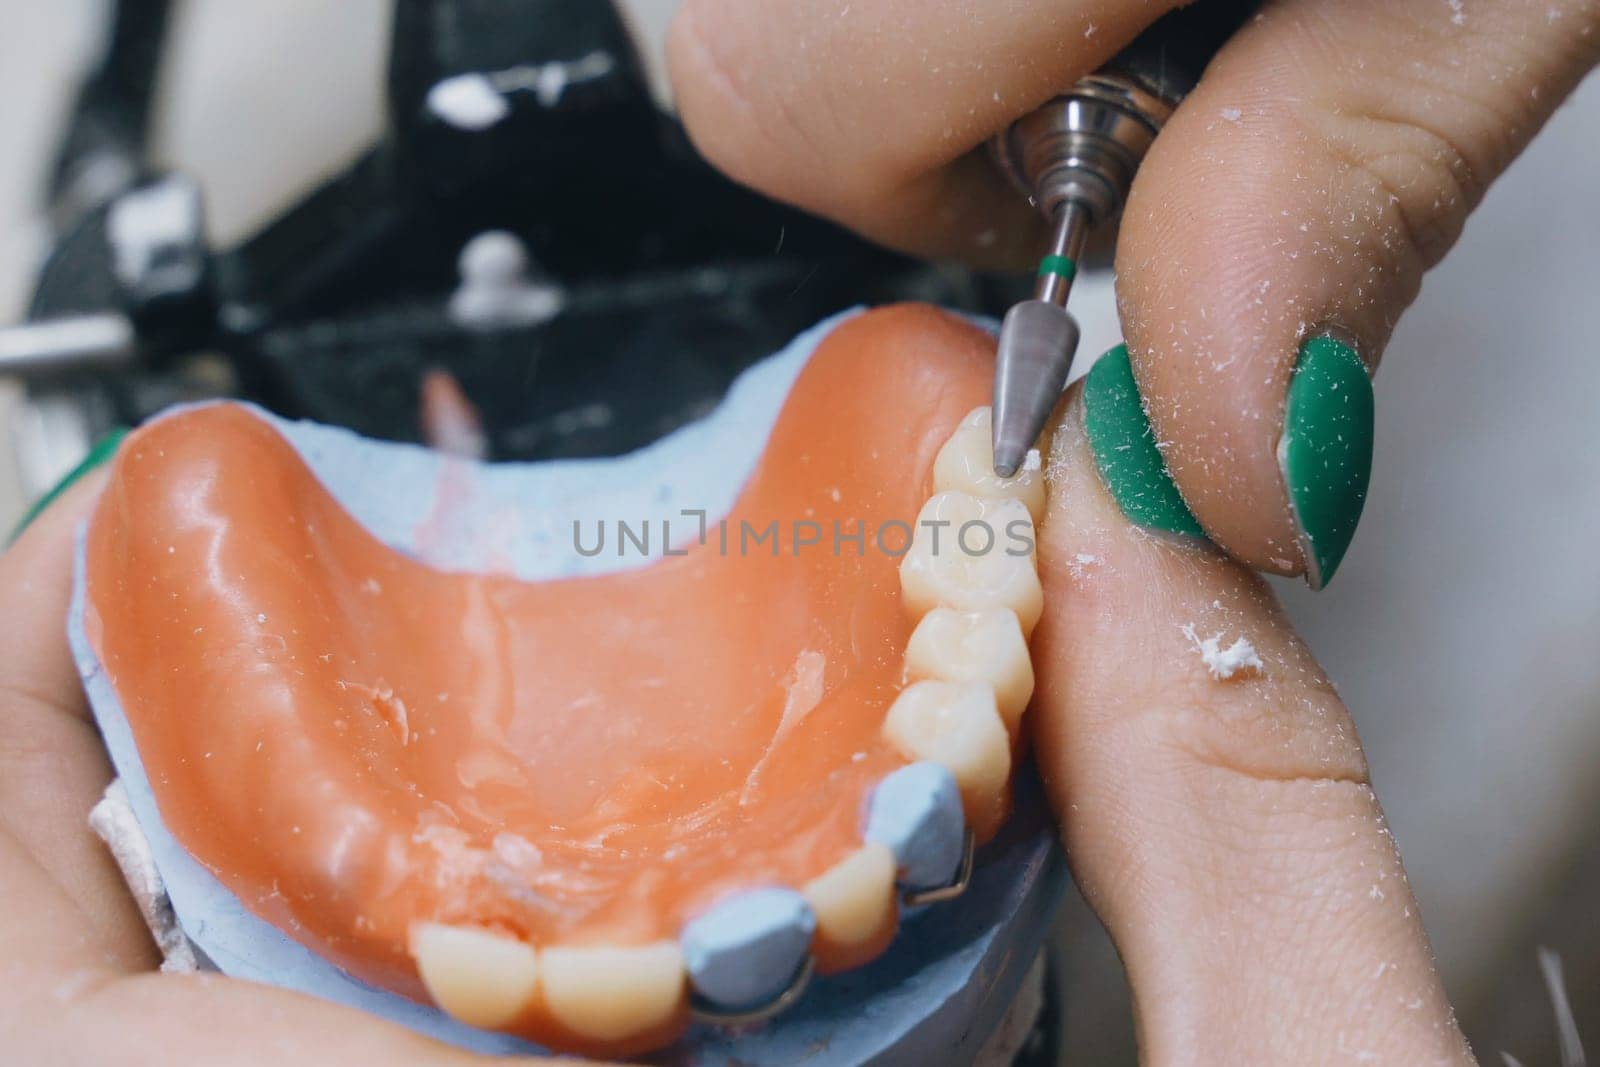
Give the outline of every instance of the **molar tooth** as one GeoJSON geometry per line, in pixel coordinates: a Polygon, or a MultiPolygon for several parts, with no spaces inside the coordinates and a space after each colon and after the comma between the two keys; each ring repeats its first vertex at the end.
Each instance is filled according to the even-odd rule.
{"type": "Polygon", "coordinates": [[[423,982],[439,1008],[470,1026],[492,1029],[510,1025],[524,1013],[538,986],[540,970],[536,949],[522,942],[484,929],[424,922],[416,924],[410,932],[410,949],[423,982]]]}
{"type": "Polygon", "coordinates": [[[738,1009],[765,1003],[783,992],[803,964],[816,928],[816,918],[806,898],[790,889],[763,888],[739,893],[724,899],[686,924],[680,937],[690,981],[699,994],[720,1007],[738,1009]]]}
{"type": "Polygon", "coordinates": [[[936,761],[950,770],[959,786],[967,820],[979,840],[987,839],[997,829],[1007,809],[1011,758],[1010,740],[996,706],[994,693],[985,683],[920,681],[904,689],[888,711],[883,728],[885,736],[907,759],[936,761]]]}
{"type": "Polygon", "coordinates": [[[898,883],[909,890],[938,888],[952,882],[964,855],[965,821],[958,783],[946,767],[931,761],[919,761],[902,767],[885,777],[874,790],[869,805],[864,839],[886,845],[892,852],[898,867],[898,883]]]}
{"type": "Polygon", "coordinates": [[[984,682],[994,690],[997,707],[1009,731],[1015,732],[1034,687],[1034,675],[1027,643],[1015,613],[1002,608],[967,613],[939,606],[925,615],[911,636],[904,656],[907,679],[930,679],[953,682],[984,682]]]}
{"type": "Polygon", "coordinates": [[[1032,552],[1036,543],[1032,521],[1024,504],[1014,499],[988,501],[965,492],[947,491],[931,496],[919,514],[912,545],[899,564],[903,601],[916,619],[939,605],[973,612],[1002,606],[1015,612],[1025,634],[1030,634],[1042,611],[1043,595],[1032,552]]]}
{"type": "Polygon", "coordinates": [[[987,499],[1017,499],[1023,502],[1035,522],[1042,518],[1046,501],[1046,488],[1042,464],[1030,469],[1026,466],[1011,478],[1004,478],[995,473],[993,466],[991,416],[989,407],[980,407],[969,413],[939,452],[933,468],[934,487],[938,491],[958,490],[987,499]]]}
{"type": "Polygon", "coordinates": [[[888,846],[878,843],[867,843],[806,884],[802,892],[816,917],[817,939],[824,958],[820,961],[826,971],[842,970],[864,961],[884,946],[893,931],[898,911],[895,896],[896,859],[888,846]]]}
{"type": "Polygon", "coordinates": [[[548,947],[540,952],[545,1004],[553,1018],[571,1031],[596,1041],[621,1041],[668,1023],[686,1006],[683,957],[677,944],[670,941],[630,947],[548,947]]]}

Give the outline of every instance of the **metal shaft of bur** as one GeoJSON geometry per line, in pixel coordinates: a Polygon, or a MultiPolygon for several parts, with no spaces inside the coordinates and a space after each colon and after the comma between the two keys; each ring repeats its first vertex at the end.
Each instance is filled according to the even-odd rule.
{"type": "Polygon", "coordinates": [[[1072,200],[1062,202],[1055,216],[1049,255],[1063,257],[1074,265],[1073,275],[1054,272],[1041,272],[1036,283],[1035,298],[1065,308],[1069,297],[1076,266],[1086,240],[1090,217],[1084,205],[1072,200]]]}

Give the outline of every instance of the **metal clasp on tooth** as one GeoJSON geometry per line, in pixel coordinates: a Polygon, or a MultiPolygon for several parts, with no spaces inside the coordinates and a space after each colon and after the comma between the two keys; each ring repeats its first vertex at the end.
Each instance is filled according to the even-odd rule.
{"type": "MultiPolygon", "coordinates": [[[[717,1007],[697,998],[691,999],[690,1012],[692,1020],[697,1023],[731,1028],[752,1025],[766,1020],[782,1012],[797,1002],[803,995],[815,973],[815,961],[808,955],[790,981],[776,996],[756,1006],[731,1010],[717,1007]]],[[[917,907],[953,899],[963,894],[970,885],[975,865],[975,836],[969,828],[964,834],[962,858],[953,880],[944,886],[903,892],[900,899],[905,907],[917,907]]]]}
{"type": "Polygon", "coordinates": [[[815,961],[808,955],[787,986],[774,997],[763,1004],[736,1010],[718,1008],[697,999],[691,1000],[690,1013],[692,1020],[699,1023],[724,1027],[741,1027],[761,1022],[785,1010],[797,1002],[804,993],[815,972],[815,961]]]}
{"type": "Polygon", "coordinates": [[[912,891],[905,891],[902,895],[902,903],[907,907],[916,907],[954,899],[965,892],[971,881],[975,860],[975,836],[970,828],[965,831],[961,864],[952,882],[944,886],[912,891]]]}

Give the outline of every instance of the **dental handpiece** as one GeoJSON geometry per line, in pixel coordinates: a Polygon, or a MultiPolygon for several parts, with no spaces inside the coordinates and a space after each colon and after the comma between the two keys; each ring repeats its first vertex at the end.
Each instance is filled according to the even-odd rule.
{"type": "Polygon", "coordinates": [[[1051,241],[1038,267],[1034,297],[1014,305],[1004,319],[999,340],[994,383],[992,422],[995,473],[1010,478],[1021,468],[1042,431],[1066,383],[1079,339],[1079,328],[1066,306],[1089,231],[1114,220],[1120,213],[1140,163],[1173,110],[1196,83],[1209,60],[1255,10],[1259,3],[1205,0],[1161,18],[1104,67],[1014,123],[989,145],[995,160],[1051,224],[1051,241]]]}

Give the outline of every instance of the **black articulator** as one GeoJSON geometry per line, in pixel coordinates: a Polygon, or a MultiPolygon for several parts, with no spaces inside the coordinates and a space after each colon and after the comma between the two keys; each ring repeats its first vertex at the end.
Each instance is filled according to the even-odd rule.
{"type": "Polygon", "coordinates": [[[624,23],[610,4],[586,0],[397,0],[388,65],[385,134],[353,163],[234,248],[212,248],[205,235],[204,191],[191,177],[151,167],[145,138],[169,17],[168,0],[117,0],[105,54],[83,81],[47,192],[54,238],[24,325],[0,330],[0,373],[21,376],[28,387],[16,430],[26,489],[42,493],[113,424],[133,424],[176,401],[227,395],[385,439],[420,440],[419,391],[429,370],[448,371],[477,410],[494,459],[618,454],[643,445],[714,407],[736,374],[823,317],[852,305],[921,299],[972,312],[1003,307],[1007,284],[889,254],[829,224],[736,186],[697,158],[680,126],[656,107],[624,23]]]}

